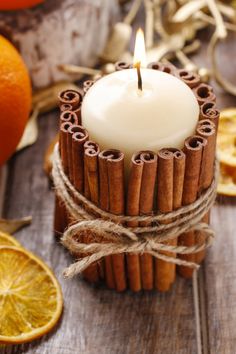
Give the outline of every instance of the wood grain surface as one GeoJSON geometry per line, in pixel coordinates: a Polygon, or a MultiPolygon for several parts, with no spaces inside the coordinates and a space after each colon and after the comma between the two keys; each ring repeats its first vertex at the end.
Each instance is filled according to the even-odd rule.
{"type": "MultiPolygon", "coordinates": [[[[234,354],[236,350],[236,239],[235,225],[236,199],[219,197],[213,210],[212,222],[217,234],[216,242],[210,250],[198,277],[198,288],[199,302],[195,299],[195,307],[200,315],[200,328],[196,327],[193,290],[192,282],[178,278],[171,292],[162,294],[156,292],[133,294],[129,292],[118,294],[101,287],[95,289],[78,277],[72,280],[64,280],[61,274],[64,267],[71,263],[71,257],[54,238],[52,229],[53,221],[54,194],[42,169],[43,158],[46,147],[57,130],[57,112],[40,117],[40,136],[38,142],[32,147],[16,155],[10,162],[4,206],[4,217],[34,216],[32,225],[15,234],[23,245],[43,258],[52,268],[58,277],[62,287],[65,303],[63,316],[60,323],[54,331],[40,340],[20,346],[0,347],[0,353],[5,354],[21,353],[48,354],[96,354],[197,354],[201,353],[220,354],[234,354]],[[200,329],[202,344],[201,349],[197,344],[197,329],[200,329]]],[[[229,78],[235,76],[235,70],[231,64],[235,57],[236,46],[235,41],[218,57],[229,78]]],[[[215,86],[220,107],[232,106],[236,103],[234,98],[224,93],[215,86]]],[[[194,57],[198,64],[207,63],[207,56],[203,46],[201,53],[194,57]]],[[[203,40],[207,44],[208,38],[204,32],[203,40]]]]}

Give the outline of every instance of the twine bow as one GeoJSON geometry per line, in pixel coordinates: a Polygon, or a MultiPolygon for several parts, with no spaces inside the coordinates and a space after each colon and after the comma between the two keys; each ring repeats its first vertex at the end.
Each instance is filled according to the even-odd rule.
{"type": "MultiPolygon", "coordinates": [[[[57,144],[54,151],[52,175],[57,195],[64,204],[72,218],[76,221],[65,231],[61,240],[64,246],[74,253],[86,255],[79,259],[64,271],[64,276],[70,278],[86,269],[90,265],[106,256],[122,253],[148,253],[153,256],[165,261],[198,269],[199,265],[176,257],[177,254],[189,254],[196,253],[208,247],[212,244],[215,234],[212,228],[207,224],[201,222],[202,218],[208,211],[214,203],[216,195],[216,176],[210,187],[192,204],[182,207],[175,211],[163,214],[159,213],[154,215],[142,216],[127,216],[123,215],[119,216],[112,214],[101,209],[87,199],[76,190],[64,173],[59,153],[57,144]],[[180,235],[191,230],[205,232],[205,241],[190,247],[181,245],[175,246],[163,242],[175,239],[180,235]],[[124,226],[127,221],[147,221],[154,226],[140,227],[128,227],[124,226]],[[88,244],[82,242],[82,236],[86,231],[93,235],[93,242],[88,244]],[[163,251],[172,253],[173,257],[163,253],[163,251]]],[[[201,234],[197,232],[196,237],[201,234]]]]}

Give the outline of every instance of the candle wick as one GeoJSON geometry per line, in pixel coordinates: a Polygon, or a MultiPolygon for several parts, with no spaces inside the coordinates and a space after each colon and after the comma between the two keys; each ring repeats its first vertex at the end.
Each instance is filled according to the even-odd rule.
{"type": "Polygon", "coordinates": [[[142,81],[141,70],[140,66],[141,68],[141,63],[139,62],[134,66],[136,66],[138,79],[138,90],[142,91],[142,81]]]}

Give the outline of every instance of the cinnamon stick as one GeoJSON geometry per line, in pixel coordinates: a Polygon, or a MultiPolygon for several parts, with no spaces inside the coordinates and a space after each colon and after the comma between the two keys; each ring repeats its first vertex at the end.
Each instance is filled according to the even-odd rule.
{"type": "MultiPolygon", "coordinates": [[[[167,149],[161,149],[158,153],[158,158],[157,181],[157,205],[158,211],[163,213],[173,211],[173,179],[174,165],[173,152],[167,149]]],[[[160,291],[166,291],[170,289],[171,282],[174,277],[172,273],[175,272],[175,267],[170,263],[157,259],[155,261],[155,277],[154,281],[156,290],[157,289],[160,291]]],[[[162,252],[163,254],[172,256],[172,253],[168,252],[162,252]]],[[[172,244],[172,242],[168,242],[168,244],[172,244]]]]}
{"type": "Polygon", "coordinates": [[[97,205],[98,205],[99,201],[99,189],[98,168],[98,157],[100,150],[98,144],[95,143],[91,141],[87,141],[84,145],[84,164],[86,167],[86,172],[88,179],[88,183],[90,194],[90,200],[97,205]]]}
{"type": "Polygon", "coordinates": [[[69,171],[69,165],[68,146],[68,140],[67,135],[68,137],[68,131],[72,124],[71,122],[63,122],[60,126],[60,130],[59,141],[61,157],[63,168],[66,175],[68,175],[69,171]]]}
{"type": "Polygon", "coordinates": [[[159,62],[152,62],[150,63],[149,63],[147,67],[150,69],[157,70],[161,71],[163,66],[163,64],[159,62]]]}
{"type": "Polygon", "coordinates": [[[119,61],[115,63],[115,70],[118,71],[132,68],[132,64],[122,61],[119,61]]]}
{"type": "MultiPolygon", "coordinates": [[[[99,202],[101,209],[106,210],[104,211],[109,211],[109,205],[110,207],[109,198],[109,191],[108,176],[107,159],[107,155],[106,151],[102,151],[99,155],[98,159],[99,165],[99,202]]],[[[108,256],[104,258],[105,264],[105,277],[107,286],[111,289],[115,289],[115,281],[114,277],[112,264],[112,260],[111,256],[108,256]]]]}
{"type": "MultiPolygon", "coordinates": [[[[185,156],[181,150],[171,148],[166,150],[166,148],[158,152],[157,186],[157,207],[160,212],[164,213],[172,211],[181,206],[184,176],[185,156]]],[[[174,264],[157,259],[155,261],[155,287],[160,291],[168,291],[175,279],[176,267],[174,264]]],[[[172,240],[165,243],[173,246],[177,244],[177,239],[172,240]]],[[[175,256],[172,252],[163,252],[163,254],[173,257],[175,256]]]]}
{"type": "Polygon", "coordinates": [[[70,128],[72,132],[73,130],[72,139],[72,143],[71,147],[72,151],[72,176],[74,187],[81,193],[83,193],[84,185],[84,145],[85,143],[88,139],[88,133],[84,127],[80,126],[75,126],[75,128],[70,128]]]}
{"type": "Polygon", "coordinates": [[[193,92],[195,95],[200,106],[206,102],[210,101],[215,103],[216,97],[211,86],[204,83],[200,83],[199,85],[193,88],[193,92]]]}
{"type": "MultiPolygon", "coordinates": [[[[60,126],[64,123],[69,122],[72,124],[78,124],[78,119],[75,113],[67,110],[68,111],[64,110],[64,106],[68,106],[72,108],[73,107],[69,104],[64,104],[59,108],[61,109],[60,120],[60,126]]],[[[61,204],[58,198],[56,196],[55,203],[55,214],[54,219],[57,220],[63,220],[64,225],[60,232],[62,232],[65,229],[66,225],[65,223],[67,219],[66,210],[61,204]]],[[[66,159],[68,166],[69,164],[69,156],[67,155],[68,149],[67,144],[67,140],[66,142],[66,146],[64,146],[64,150],[65,151],[61,152],[61,143],[59,143],[59,147],[60,153],[65,155],[62,158],[62,164],[64,160],[64,164],[66,159]]],[[[64,134],[63,131],[59,135],[64,134]]],[[[69,172],[69,167],[67,172],[68,174],[69,172]]],[[[65,136],[67,135],[64,135],[64,138],[67,139],[65,136]]],[[[67,131],[67,133],[69,129],[68,127],[67,131]]],[[[58,228],[59,227],[55,225],[55,227],[57,227],[58,228]]],[[[61,139],[62,138],[58,139],[61,140],[61,139]]],[[[65,145],[65,140],[64,143],[65,145]]]]}
{"type": "Polygon", "coordinates": [[[216,103],[215,102],[207,101],[205,103],[204,102],[200,108],[200,120],[204,119],[208,119],[213,123],[215,124],[216,130],[217,132],[218,127],[220,112],[216,107],[216,103]]]}
{"type": "MultiPolygon", "coordinates": [[[[108,174],[109,192],[110,212],[117,215],[124,214],[125,205],[124,202],[125,198],[124,191],[124,154],[119,151],[114,151],[113,149],[113,153],[107,160],[108,174]]],[[[117,291],[125,291],[126,287],[125,257],[124,254],[112,255],[112,262],[115,281],[117,291]]]]}
{"type": "MultiPolygon", "coordinates": [[[[207,140],[207,143],[203,150],[203,156],[202,161],[201,172],[199,182],[199,188],[198,192],[200,195],[202,191],[206,189],[211,185],[214,175],[214,164],[215,160],[216,142],[216,129],[214,124],[209,120],[200,120],[197,129],[197,134],[201,136],[207,140]]],[[[195,254],[195,260],[198,264],[203,260],[205,255],[205,250],[202,251],[195,254]]],[[[205,241],[205,235],[201,232],[197,232],[197,242],[201,244],[205,241]]],[[[203,218],[202,221],[209,224],[210,213],[209,211],[203,218]]]]}
{"type": "MultiPolygon", "coordinates": [[[[73,183],[75,188],[81,193],[83,193],[84,187],[84,147],[88,139],[88,133],[86,129],[81,126],[77,125],[72,125],[69,129],[69,133],[71,133],[71,143],[72,161],[71,159],[72,170],[71,174],[73,177],[73,183]]],[[[84,271],[84,277],[90,281],[98,281],[91,274],[90,267],[84,271]]],[[[88,243],[90,240],[87,234],[85,232],[81,237],[84,243],[88,243]]]]}
{"type": "MultiPolygon", "coordinates": [[[[98,205],[99,201],[99,190],[98,167],[98,157],[100,150],[98,144],[91,141],[86,141],[84,145],[84,174],[86,183],[85,196],[91,200],[94,204],[98,205]]],[[[99,267],[97,263],[94,263],[85,270],[84,273],[85,278],[91,282],[95,283],[99,281],[99,267]]],[[[85,243],[90,243],[93,239],[93,235],[87,234],[84,240],[85,243]]],[[[103,273],[101,267],[100,268],[100,273],[103,273]]]]}
{"type": "MultiPolygon", "coordinates": [[[[86,130],[81,126],[75,124],[71,124],[68,130],[67,139],[67,148],[68,170],[68,176],[72,184],[78,187],[79,182],[81,179],[81,173],[83,170],[83,146],[84,142],[88,139],[88,134],[86,130]]],[[[69,215],[67,215],[67,222],[70,223],[73,221],[72,217],[69,215]]]]}
{"type": "Polygon", "coordinates": [[[66,104],[61,104],[60,109],[61,112],[68,111],[73,111],[73,106],[70,104],[68,104],[64,103],[66,104]]]}
{"type": "Polygon", "coordinates": [[[182,205],[182,199],[184,182],[185,168],[186,157],[184,152],[181,150],[176,149],[174,153],[174,175],[173,196],[173,209],[175,210],[181,207],[182,205]]]}
{"type": "MultiPolygon", "coordinates": [[[[85,172],[85,179],[86,183],[89,188],[89,193],[88,193],[92,201],[98,205],[100,204],[99,201],[100,200],[99,195],[99,166],[98,157],[100,150],[98,144],[90,140],[88,140],[84,145],[84,147],[85,155],[90,157],[89,158],[94,161],[91,163],[92,167],[87,169],[87,172],[85,172]]],[[[101,261],[97,263],[98,271],[100,277],[104,279],[104,269],[103,260],[101,260],[101,261]]],[[[85,170],[87,165],[85,161],[85,170]]]]}
{"type": "Polygon", "coordinates": [[[170,63],[169,63],[152,62],[148,64],[148,68],[155,70],[161,71],[172,75],[176,75],[176,67],[170,63]]]}
{"type": "MultiPolygon", "coordinates": [[[[203,151],[204,146],[206,146],[207,142],[204,138],[200,136],[195,135],[185,140],[184,148],[184,152],[186,155],[185,173],[183,191],[182,204],[187,205],[194,202],[197,198],[198,194],[198,189],[200,176],[203,151]]],[[[195,244],[195,231],[189,231],[179,237],[179,245],[192,246],[195,244]]],[[[188,278],[192,277],[193,272],[193,268],[183,266],[179,266],[178,269],[180,274],[184,277],[188,278]]],[[[182,259],[193,262],[195,261],[195,257],[194,253],[189,255],[180,255],[179,257],[182,259]]]]}
{"type": "MultiPolygon", "coordinates": [[[[142,178],[143,168],[143,162],[140,156],[140,153],[133,155],[131,161],[131,167],[129,177],[127,196],[127,202],[126,211],[127,215],[134,216],[139,215],[140,203],[140,195],[142,178]]],[[[135,254],[127,254],[126,258],[127,260],[127,271],[129,283],[129,286],[132,291],[140,291],[142,286],[141,282],[141,278],[140,259],[139,255],[135,254]]],[[[137,227],[139,223],[130,221],[131,222],[127,222],[127,226],[137,227]]]]}
{"type": "Polygon", "coordinates": [[[161,69],[161,71],[172,75],[176,75],[176,67],[170,63],[163,63],[161,69]]]}
{"type": "Polygon", "coordinates": [[[73,112],[72,111],[68,111],[64,110],[66,111],[62,111],[60,115],[60,124],[62,124],[64,122],[71,122],[73,124],[77,124],[78,126],[78,119],[77,115],[73,112]]]}
{"type": "Polygon", "coordinates": [[[213,179],[214,173],[215,152],[216,148],[216,129],[214,123],[213,123],[209,120],[202,120],[198,122],[197,130],[196,130],[198,135],[201,136],[207,140],[207,143],[203,150],[203,157],[202,161],[201,172],[199,182],[199,194],[204,190],[208,188],[211,184],[213,179]]]}
{"type": "Polygon", "coordinates": [[[59,97],[59,105],[60,107],[65,104],[68,104],[72,106],[72,109],[76,114],[78,118],[79,122],[80,125],[81,121],[81,106],[84,94],[83,91],[78,89],[79,90],[67,90],[60,92],[59,97]]]}
{"type": "Polygon", "coordinates": [[[86,94],[90,87],[91,88],[95,82],[95,80],[87,80],[83,82],[83,88],[84,94],[86,94]]]}
{"type": "Polygon", "coordinates": [[[78,134],[76,135],[79,141],[82,140],[82,145],[88,138],[88,134],[86,130],[83,127],[76,124],[72,124],[68,130],[67,139],[67,144],[68,164],[68,172],[69,178],[72,183],[74,183],[74,179],[77,178],[76,175],[78,173],[78,169],[74,171],[73,157],[74,159],[73,153],[72,138],[75,132],[76,133],[78,134]]]}
{"type": "MultiPolygon", "coordinates": [[[[150,215],[153,210],[154,196],[155,184],[157,165],[157,155],[150,151],[145,151],[140,153],[140,157],[143,162],[143,169],[141,186],[140,195],[140,215],[150,215]]],[[[153,258],[150,254],[144,254],[140,256],[141,270],[141,274],[142,286],[144,290],[149,290],[153,289],[154,280],[153,271],[153,258]]],[[[139,226],[148,226],[151,225],[147,222],[141,222],[139,226]]]]}
{"type": "Polygon", "coordinates": [[[70,89],[60,92],[58,97],[59,99],[59,106],[63,105],[64,104],[69,104],[72,106],[73,110],[77,108],[81,103],[83,98],[83,92],[79,90],[77,90],[70,89]]]}
{"type": "Polygon", "coordinates": [[[62,234],[67,225],[66,217],[65,213],[65,209],[63,205],[61,204],[60,197],[59,199],[56,195],[55,197],[55,201],[54,214],[54,230],[55,236],[58,236],[62,234]]]}
{"type": "MultiPolygon", "coordinates": [[[[61,234],[64,230],[67,225],[67,215],[65,207],[62,204],[59,198],[56,195],[55,199],[54,220],[54,230],[56,234],[61,234]]],[[[65,122],[60,125],[59,141],[59,147],[63,168],[65,173],[68,174],[68,166],[67,145],[67,138],[68,130],[72,124],[69,122],[65,122]]]]}
{"type": "Polygon", "coordinates": [[[184,69],[181,69],[177,71],[177,76],[188,85],[191,89],[200,85],[201,80],[200,76],[196,73],[191,72],[184,69]]]}
{"type": "MultiPolygon", "coordinates": [[[[100,200],[100,207],[104,202],[104,206],[107,207],[106,203],[109,202],[108,208],[111,213],[118,215],[124,214],[124,154],[117,150],[112,149],[103,151],[99,155],[100,187],[100,193],[102,193],[100,200]],[[108,181],[108,187],[104,187],[104,182],[107,183],[108,181]]],[[[106,275],[107,283],[109,287],[115,287],[117,291],[122,291],[126,289],[125,265],[124,258],[124,254],[120,254],[118,255],[114,255],[110,258],[111,257],[105,257],[106,275]]]]}

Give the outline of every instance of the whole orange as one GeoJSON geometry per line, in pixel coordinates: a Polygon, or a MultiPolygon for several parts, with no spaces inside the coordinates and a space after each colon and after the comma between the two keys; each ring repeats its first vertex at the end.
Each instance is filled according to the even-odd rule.
{"type": "Polygon", "coordinates": [[[0,36],[0,166],[13,154],[18,143],[22,135],[30,113],[32,95],[30,79],[27,69],[20,55],[12,44],[2,36],[0,36]]]}
{"type": "Polygon", "coordinates": [[[4,0],[0,0],[0,10],[15,10],[19,9],[28,8],[32,7],[38,4],[43,2],[45,0],[7,0],[9,1],[4,0]]]}

